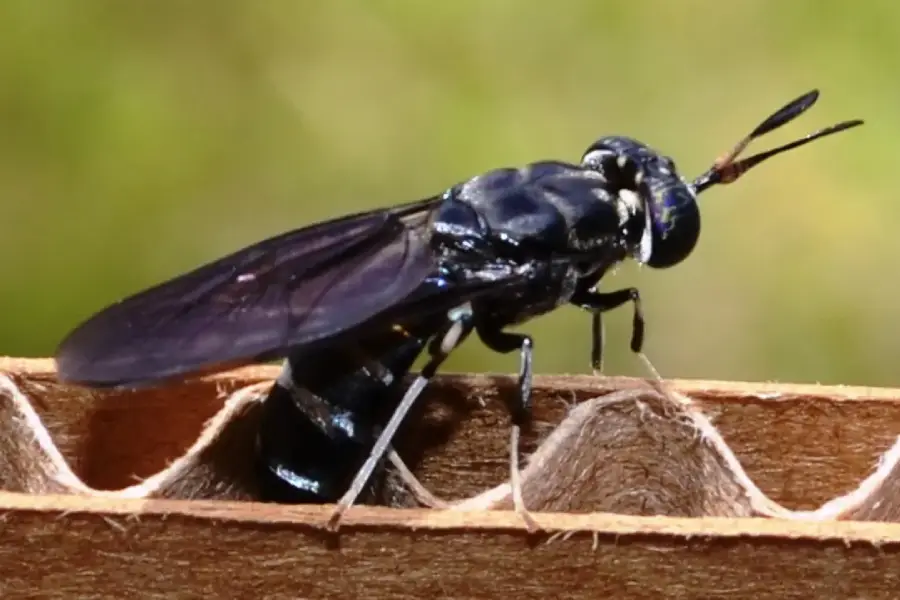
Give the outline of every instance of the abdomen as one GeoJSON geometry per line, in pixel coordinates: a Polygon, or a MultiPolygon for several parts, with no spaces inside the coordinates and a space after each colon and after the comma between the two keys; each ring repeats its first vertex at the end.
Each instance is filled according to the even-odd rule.
{"type": "Polygon", "coordinates": [[[289,357],[281,375],[264,402],[258,437],[258,465],[262,500],[287,503],[334,503],[340,498],[367,457],[382,426],[390,417],[403,392],[403,380],[428,339],[392,328],[350,344],[289,357]]]}

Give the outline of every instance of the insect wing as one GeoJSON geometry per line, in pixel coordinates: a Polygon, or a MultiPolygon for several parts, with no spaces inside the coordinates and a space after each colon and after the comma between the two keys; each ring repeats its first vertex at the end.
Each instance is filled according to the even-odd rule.
{"type": "Polygon", "coordinates": [[[349,330],[405,298],[434,270],[434,260],[426,241],[428,218],[435,198],[387,211],[372,211],[295,230],[248,247],[119,302],[96,314],[70,333],[59,346],[56,357],[59,378],[97,386],[138,385],[207,370],[282,356],[290,347],[315,341],[349,330]]]}

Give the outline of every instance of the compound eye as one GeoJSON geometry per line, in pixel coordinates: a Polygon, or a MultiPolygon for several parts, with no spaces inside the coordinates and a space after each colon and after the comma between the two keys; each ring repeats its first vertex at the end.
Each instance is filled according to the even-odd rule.
{"type": "Polygon", "coordinates": [[[652,226],[653,230],[652,253],[648,265],[655,268],[664,268],[672,266],[680,262],[690,254],[697,242],[700,230],[700,214],[694,195],[685,186],[677,186],[654,196],[652,203],[652,226]]]}

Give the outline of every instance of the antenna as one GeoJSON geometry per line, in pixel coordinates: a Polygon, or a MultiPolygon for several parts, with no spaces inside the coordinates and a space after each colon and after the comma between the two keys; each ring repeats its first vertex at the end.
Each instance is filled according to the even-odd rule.
{"type": "Polygon", "coordinates": [[[802,138],[773,149],[749,157],[736,162],[735,160],[751,141],[790,122],[815,104],[819,96],[818,90],[812,90],[787,104],[767,118],[729,152],[718,158],[706,172],[696,178],[692,184],[693,192],[698,193],[713,185],[732,183],[753,167],[773,156],[798,147],[820,138],[861,125],[865,122],[860,119],[842,122],[817,131],[802,138]]]}

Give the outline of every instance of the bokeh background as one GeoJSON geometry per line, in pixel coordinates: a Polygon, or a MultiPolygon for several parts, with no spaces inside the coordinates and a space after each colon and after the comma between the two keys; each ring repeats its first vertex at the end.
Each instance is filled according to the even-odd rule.
{"type": "MultiPolygon", "coordinates": [[[[900,311],[895,300],[900,260],[900,4],[888,1],[727,2],[688,0],[523,2],[518,0],[241,2],[228,0],[147,2],[3,0],[0,11],[0,354],[47,357],[68,330],[99,307],[254,241],[334,215],[417,199],[485,170],[549,157],[577,161],[585,147],[599,135],[619,133],[635,136],[672,155],[685,175],[694,176],[773,110],[812,87],[822,89],[819,104],[802,118],[751,147],[759,150],[840,120],[862,116],[868,125],[812,145],[763,166],[734,186],[717,188],[702,197],[703,234],[692,257],[666,272],[625,265],[604,287],[636,285],[642,289],[648,326],[647,353],[664,376],[884,385],[900,385],[900,311]]],[[[521,328],[534,332],[538,372],[589,372],[589,316],[568,307],[521,328]]],[[[608,316],[607,372],[644,374],[628,350],[631,311],[627,307],[608,316]]],[[[516,371],[516,356],[494,356],[473,339],[450,362],[448,370],[516,371]]]]}

